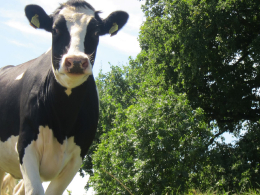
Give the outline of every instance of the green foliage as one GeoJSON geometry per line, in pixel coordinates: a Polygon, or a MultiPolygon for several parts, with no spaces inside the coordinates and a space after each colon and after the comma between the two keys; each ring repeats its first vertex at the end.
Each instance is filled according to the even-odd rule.
{"type": "Polygon", "coordinates": [[[111,72],[104,74],[100,73],[97,82],[100,99],[100,118],[97,135],[89,153],[86,157],[81,170],[93,175],[87,187],[92,186],[97,194],[193,194],[193,189],[214,194],[227,194],[244,193],[252,188],[257,194],[260,182],[259,174],[260,150],[259,84],[260,16],[260,1],[256,0],[247,1],[243,0],[147,0],[143,8],[147,18],[141,29],[139,39],[142,50],[136,59],[130,59],[128,67],[119,67],[111,66],[111,72]],[[231,145],[217,140],[225,132],[230,132],[239,140],[231,145]]]}
{"type": "MultiPolygon", "coordinates": [[[[102,134],[100,138],[101,142],[98,146],[97,150],[93,156],[93,160],[95,173],[91,179],[91,183],[97,194],[128,194],[124,187],[108,174],[108,172],[120,180],[123,184],[127,186],[133,194],[160,194],[179,189],[184,190],[189,177],[189,173],[197,169],[196,162],[205,157],[199,151],[204,149],[206,144],[211,136],[211,132],[207,129],[207,124],[203,121],[204,115],[201,109],[192,110],[184,94],[176,95],[172,89],[164,90],[153,85],[159,83],[152,78],[147,89],[148,82],[140,83],[138,87],[134,87],[131,81],[132,76],[128,73],[123,73],[120,78],[113,81],[113,86],[118,86],[124,78],[123,83],[128,83],[127,89],[134,91],[137,89],[141,92],[134,93],[139,97],[131,96],[134,100],[127,99],[128,107],[124,107],[125,103],[117,101],[117,106],[116,115],[111,124],[111,129],[106,133],[102,134]]],[[[123,71],[118,67],[113,67],[106,79],[108,80],[116,74],[123,71]]],[[[110,103],[111,99],[101,97],[101,100],[110,103]]],[[[103,83],[105,89],[106,83],[103,83]]],[[[113,99],[117,98],[112,95],[113,99]]]]}
{"type": "Polygon", "coordinates": [[[185,94],[176,94],[173,88],[165,89],[165,84],[159,77],[155,78],[149,74],[142,74],[148,72],[137,65],[136,61],[131,61],[130,67],[112,67],[112,71],[105,75],[101,74],[97,81],[100,91],[101,105],[105,105],[101,114],[101,119],[99,129],[102,133],[99,138],[99,142],[93,155],[94,175],[90,179],[89,187],[93,186],[97,194],[129,194],[128,190],[133,194],[168,194],[187,191],[191,189],[199,189],[204,192],[210,189],[225,192],[242,192],[251,188],[258,188],[259,153],[259,123],[243,123],[243,128],[248,130],[235,145],[215,142],[216,136],[216,126],[212,122],[210,127],[206,122],[204,112],[201,108],[192,109],[185,94]],[[143,76],[138,78],[138,85],[135,78],[138,74],[143,76]],[[104,108],[113,108],[110,115],[109,109],[104,108]]]}
{"type": "Polygon", "coordinates": [[[67,189],[66,192],[67,190],[68,195],[72,195],[72,192],[71,191],[67,189]]]}
{"type": "Polygon", "coordinates": [[[249,124],[254,127],[248,127],[248,131],[245,135],[241,136],[240,140],[234,145],[221,143],[216,142],[215,146],[211,150],[207,151],[207,160],[204,162],[206,166],[204,166],[202,171],[195,173],[195,172],[190,175],[190,181],[191,187],[196,188],[200,188],[203,192],[210,188],[215,190],[226,191],[233,193],[240,192],[244,192],[251,188],[256,189],[260,187],[259,184],[258,174],[259,170],[259,157],[260,153],[259,148],[259,144],[260,142],[259,137],[252,138],[251,136],[258,136],[259,133],[259,122],[254,124],[249,124]]]}
{"type": "Polygon", "coordinates": [[[199,107],[203,108],[209,120],[215,120],[221,125],[229,125],[228,128],[232,133],[236,123],[242,120],[258,121],[260,112],[259,107],[259,97],[256,92],[259,87],[260,76],[259,71],[260,38],[259,34],[260,28],[260,1],[256,0],[245,1],[237,0],[213,0],[209,1],[203,0],[162,0],[148,3],[144,6],[144,11],[148,17],[146,22],[141,28],[139,40],[144,53],[148,57],[140,62],[148,68],[153,69],[158,74],[163,74],[166,81],[171,85],[175,84],[179,86],[179,90],[186,92],[193,108],[199,107]],[[157,12],[160,6],[160,13],[157,12]]]}
{"type": "Polygon", "coordinates": [[[100,142],[100,136],[105,133],[109,132],[113,127],[113,122],[120,109],[126,108],[130,103],[135,101],[134,99],[134,95],[131,90],[127,84],[127,82],[133,82],[132,88],[136,88],[135,83],[136,81],[131,78],[128,78],[128,81],[124,79],[126,73],[120,68],[111,66],[112,70],[108,75],[104,75],[101,71],[96,82],[99,93],[100,103],[100,116],[99,120],[98,129],[95,139],[87,155],[84,160],[83,164],[80,171],[80,172],[83,177],[83,169],[87,174],[93,175],[92,155],[97,148],[97,147],[100,142]]]}

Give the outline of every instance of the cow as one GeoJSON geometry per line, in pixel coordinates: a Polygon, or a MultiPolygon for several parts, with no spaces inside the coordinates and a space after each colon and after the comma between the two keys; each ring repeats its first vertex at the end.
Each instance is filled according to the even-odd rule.
{"type": "Polygon", "coordinates": [[[123,11],[112,12],[105,20],[99,16],[100,12],[95,10],[90,4],[82,0],[69,0],[58,7],[51,15],[47,15],[43,8],[37,5],[26,5],[25,14],[32,26],[37,29],[43,29],[48,32],[52,33],[52,48],[37,58],[16,66],[6,66],[0,70],[0,185],[11,178],[21,179],[14,190],[14,195],[61,195],[78,171],[87,152],[94,138],[97,128],[99,113],[99,102],[97,90],[92,72],[100,36],[107,34],[115,35],[127,22],[129,15],[123,11]],[[41,184],[45,181],[51,181],[45,193],[41,184]]]}

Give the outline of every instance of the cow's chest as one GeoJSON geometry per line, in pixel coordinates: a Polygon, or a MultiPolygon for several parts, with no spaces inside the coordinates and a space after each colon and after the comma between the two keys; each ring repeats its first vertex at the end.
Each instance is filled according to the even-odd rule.
{"type": "MultiPolygon", "coordinates": [[[[62,144],[58,142],[56,138],[54,137],[53,132],[48,126],[44,127],[40,126],[39,129],[39,134],[37,140],[32,142],[28,147],[28,153],[33,148],[37,154],[39,162],[39,171],[41,179],[45,181],[51,180],[56,177],[65,169],[67,164],[70,163],[81,164],[82,159],[80,156],[80,147],[76,145],[74,141],[74,136],[64,140],[62,144]]],[[[27,153],[27,147],[24,152],[27,153]]],[[[26,155],[23,157],[26,158],[26,155]]]]}

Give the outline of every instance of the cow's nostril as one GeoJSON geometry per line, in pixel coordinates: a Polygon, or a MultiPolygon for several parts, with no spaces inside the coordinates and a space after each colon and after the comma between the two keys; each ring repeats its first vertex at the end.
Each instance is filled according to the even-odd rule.
{"type": "Polygon", "coordinates": [[[72,64],[69,59],[66,59],[65,61],[65,65],[68,69],[69,68],[73,65],[72,64]]]}
{"type": "Polygon", "coordinates": [[[82,68],[86,69],[84,68],[88,68],[89,65],[88,60],[84,61],[82,64],[82,68]]]}

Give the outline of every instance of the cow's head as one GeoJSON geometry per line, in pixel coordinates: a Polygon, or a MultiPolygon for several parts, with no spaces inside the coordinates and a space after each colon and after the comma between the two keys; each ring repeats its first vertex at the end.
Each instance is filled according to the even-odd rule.
{"type": "Polygon", "coordinates": [[[99,36],[107,34],[115,35],[124,25],[128,19],[128,13],[121,11],[117,11],[112,13],[104,20],[99,17],[99,13],[89,4],[82,0],[69,0],[69,1],[61,5],[53,14],[49,15],[38,5],[26,5],[25,12],[27,17],[33,27],[43,29],[52,33],[52,60],[53,70],[56,80],[63,86],[70,89],[78,86],[87,80],[88,76],[92,74],[92,69],[94,64],[96,52],[99,40],[99,36]]]}

